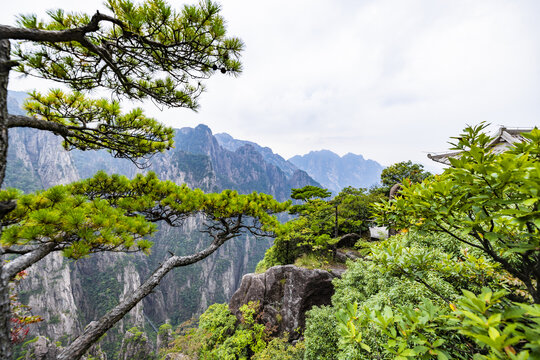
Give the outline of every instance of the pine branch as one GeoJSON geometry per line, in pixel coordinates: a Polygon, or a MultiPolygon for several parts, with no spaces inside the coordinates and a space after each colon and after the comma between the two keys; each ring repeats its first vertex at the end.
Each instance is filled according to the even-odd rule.
{"type": "Polygon", "coordinates": [[[53,43],[60,42],[81,41],[86,33],[94,32],[99,30],[99,23],[103,21],[107,21],[120,26],[120,27],[124,27],[122,22],[110,16],[102,14],[97,11],[92,17],[89,23],[84,26],[71,29],[56,31],[52,30],[34,29],[15,27],[7,25],[0,25],[0,39],[24,40],[40,42],[46,42],[53,43]]]}

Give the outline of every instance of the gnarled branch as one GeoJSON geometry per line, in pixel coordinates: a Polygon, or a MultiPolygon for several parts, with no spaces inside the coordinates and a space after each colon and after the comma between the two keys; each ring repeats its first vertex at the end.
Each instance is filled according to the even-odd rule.
{"type": "Polygon", "coordinates": [[[26,40],[40,42],[47,42],[51,43],[60,42],[79,41],[83,39],[85,34],[99,30],[99,23],[103,21],[107,21],[120,26],[123,27],[123,23],[115,18],[102,14],[97,11],[92,17],[89,23],[84,26],[71,29],[57,31],[38,29],[32,29],[9,26],[10,25],[0,25],[0,39],[26,40]]]}
{"type": "Polygon", "coordinates": [[[217,237],[206,249],[188,256],[172,256],[156,269],[153,274],[148,277],[146,281],[130,294],[122,301],[100,319],[90,324],[80,336],[78,337],[60,353],[57,359],[62,360],[66,360],[79,359],[90,347],[95,342],[108,330],[134,307],[156,287],[164,276],[174,268],[185,266],[195,263],[207,257],[216,251],[227,239],[227,237],[217,237]]]}
{"type": "Polygon", "coordinates": [[[46,256],[56,249],[56,244],[51,242],[42,245],[38,247],[34,250],[15,259],[4,265],[2,273],[2,277],[9,280],[15,276],[16,274],[32,265],[46,256]]]}

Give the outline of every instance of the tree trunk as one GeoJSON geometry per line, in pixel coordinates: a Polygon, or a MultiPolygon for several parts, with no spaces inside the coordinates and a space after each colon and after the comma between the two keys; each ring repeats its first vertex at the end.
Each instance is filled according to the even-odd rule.
{"type": "MultiPolygon", "coordinates": [[[[8,137],[7,121],[8,117],[7,108],[7,89],[9,77],[9,67],[8,62],[10,58],[10,45],[9,40],[1,39],[0,42],[0,187],[4,181],[7,159],[8,137]]],[[[3,270],[4,260],[4,251],[0,245],[0,359],[12,359],[12,350],[10,338],[10,320],[11,316],[9,294],[9,278],[5,276],[3,270]]],[[[0,226],[0,237],[2,230],[0,226]]]]}
{"type": "Polygon", "coordinates": [[[7,123],[8,119],[7,102],[7,97],[10,66],[9,67],[10,53],[10,45],[9,40],[4,39],[0,39],[0,186],[2,185],[4,180],[7,161],[8,137],[8,130],[7,123]]]}
{"type": "Polygon", "coordinates": [[[336,203],[335,210],[335,222],[334,237],[337,238],[339,233],[338,224],[338,206],[336,203]]]}

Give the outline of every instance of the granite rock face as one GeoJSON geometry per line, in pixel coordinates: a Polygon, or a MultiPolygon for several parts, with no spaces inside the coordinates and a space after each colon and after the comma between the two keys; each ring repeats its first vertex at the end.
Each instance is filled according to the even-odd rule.
{"type": "Polygon", "coordinates": [[[297,267],[293,265],[284,265],[270,268],[265,273],[244,275],[240,287],[234,294],[229,304],[229,310],[239,318],[241,317],[240,307],[250,301],[259,302],[259,310],[262,314],[262,320],[268,328],[275,329],[276,335],[288,333],[291,340],[298,338],[305,325],[305,313],[314,306],[329,305],[334,291],[332,281],[335,276],[326,271],[318,269],[312,270],[297,267]]]}
{"type": "Polygon", "coordinates": [[[43,336],[39,336],[35,341],[30,344],[26,352],[24,359],[49,360],[55,360],[59,352],[58,347],[49,340],[43,336]]]}
{"type": "Polygon", "coordinates": [[[173,341],[174,339],[173,331],[172,330],[172,326],[168,323],[161,326],[157,335],[156,346],[156,348],[158,351],[169,347],[169,343],[173,341]]]}

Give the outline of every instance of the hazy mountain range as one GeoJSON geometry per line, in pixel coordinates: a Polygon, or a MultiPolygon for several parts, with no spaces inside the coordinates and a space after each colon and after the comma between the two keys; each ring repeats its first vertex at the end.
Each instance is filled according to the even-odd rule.
{"type": "Polygon", "coordinates": [[[365,188],[368,188],[379,183],[383,166],[374,160],[364,159],[363,155],[358,155],[349,153],[341,157],[329,150],[322,150],[318,151],[313,151],[303,156],[297,155],[287,160],[299,168],[305,171],[312,177],[335,194],[345,187],[349,186],[365,188]]]}
{"type": "Polygon", "coordinates": [[[219,133],[214,136],[224,148],[234,151],[243,146],[248,145],[253,147],[263,156],[264,160],[279,167],[285,172],[290,174],[299,169],[303,170],[311,177],[323,186],[336,194],[343,188],[348,186],[368,188],[379,183],[383,166],[373,160],[366,159],[361,155],[349,153],[341,157],[333,152],[329,150],[312,151],[305,155],[297,155],[287,160],[277,154],[274,154],[270,148],[261,146],[255,143],[248,141],[235,139],[227,133],[219,133]]]}

